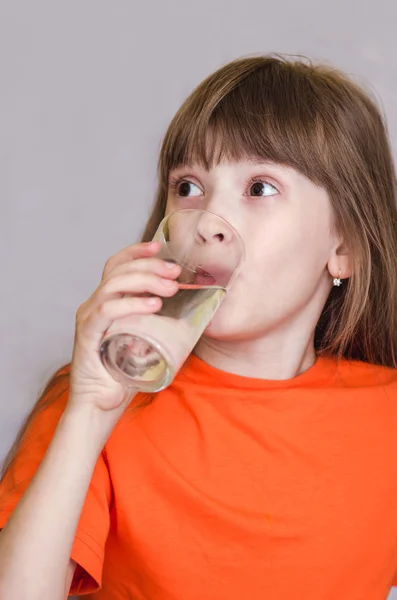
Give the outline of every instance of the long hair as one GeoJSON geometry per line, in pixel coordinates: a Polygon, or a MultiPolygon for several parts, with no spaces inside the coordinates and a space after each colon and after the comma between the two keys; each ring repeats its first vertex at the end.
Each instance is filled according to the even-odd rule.
{"type": "MultiPolygon", "coordinates": [[[[208,170],[223,159],[236,160],[254,157],[292,167],[328,191],[333,209],[335,225],[348,247],[352,262],[352,276],[341,288],[334,288],[329,295],[315,332],[315,345],[317,353],[397,367],[397,220],[395,172],[384,119],[374,100],[350,79],[338,70],[306,60],[292,60],[278,56],[254,56],[233,61],[213,73],[202,82],[185,101],[170,124],[163,141],[158,164],[158,190],[153,209],[142,238],[143,242],[151,239],[165,213],[170,170],[182,164],[198,163],[208,170]]],[[[5,464],[9,465],[18,443],[11,450],[5,464]]],[[[48,396],[56,381],[56,376],[45,392],[48,396]]]]}

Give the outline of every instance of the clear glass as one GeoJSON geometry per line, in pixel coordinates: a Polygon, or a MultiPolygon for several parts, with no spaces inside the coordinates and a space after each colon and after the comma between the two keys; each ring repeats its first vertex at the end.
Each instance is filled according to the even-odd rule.
{"type": "Polygon", "coordinates": [[[244,258],[244,247],[241,238],[232,226],[222,218],[210,212],[192,209],[174,211],[163,219],[153,239],[160,242],[161,249],[157,257],[181,264],[182,271],[178,280],[179,290],[172,298],[164,298],[161,310],[154,314],[134,315],[115,320],[104,336],[100,353],[103,364],[112,376],[126,386],[147,392],[159,391],[169,385],[207,327],[239,272],[244,258]]]}

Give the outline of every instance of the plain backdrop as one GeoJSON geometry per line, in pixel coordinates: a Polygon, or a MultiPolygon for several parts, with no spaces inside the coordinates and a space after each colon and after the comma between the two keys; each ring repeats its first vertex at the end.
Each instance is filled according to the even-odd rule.
{"type": "MultiPolygon", "coordinates": [[[[202,0],[195,2],[172,0],[137,2],[133,0],[34,0],[0,0],[0,188],[1,328],[0,459],[5,455],[22,421],[51,373],[71,356],[76,309],[97,287],[104,262],[109,256],[139,238],[154,197],[158,148],[169,122],[183,100],[204,77],[229,60],[245,55],[273,52],[300,54],[335,65],[348,72],[379,98],[387,116],[394,150],[397,137],[397,54],[396,49],[397,1],[393,0],[202,0]]],[[[397,589],[390,598],[397,599],[397,589]]]]}

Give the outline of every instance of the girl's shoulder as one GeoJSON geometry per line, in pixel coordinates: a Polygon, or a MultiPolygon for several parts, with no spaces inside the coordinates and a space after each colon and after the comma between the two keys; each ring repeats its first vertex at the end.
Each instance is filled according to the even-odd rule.
{"type": "Polygon", "coordinates": [[[343,359],[338,362],[337,370],[338,378],[344,387],[356,387],[354,388],[373,387],[388,388],[397,390],[397,369],[392,367],[355,360],[351,360],[343,359]]]}

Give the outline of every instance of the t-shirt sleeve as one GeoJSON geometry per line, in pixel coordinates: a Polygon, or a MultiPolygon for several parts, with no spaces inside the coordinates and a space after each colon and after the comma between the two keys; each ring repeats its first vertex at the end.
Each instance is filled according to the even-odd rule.
{"type": "MultiPolygon", "coordinates": [[[[111,486],[105,451],[104,449],[98,460],[90,484],[77,528],[70,557],[76,562],[77,566],[70,593],[79,594],[94,592],[101,586],[105,546],[109,529],[109,508],[111,500],[111,486]]],[[[56,383],[42,400],[24,435],[14,459],[8,468],[0,485],[0,529],[3,528],[34,476],[46,452],[67,402],[68,392],[68,378],[63,377],[60,383],[56,383]]]]}

